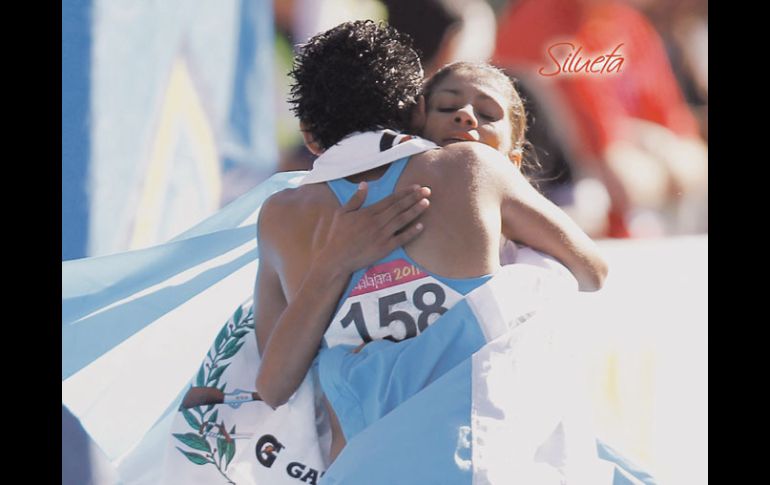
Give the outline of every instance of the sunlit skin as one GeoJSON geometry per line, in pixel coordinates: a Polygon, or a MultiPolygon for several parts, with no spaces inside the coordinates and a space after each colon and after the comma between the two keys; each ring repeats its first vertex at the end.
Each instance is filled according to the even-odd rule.
{"type": "Polygon", "coordinates": [[[459,71],[451,73],[437,85],[433,93],[427,101],[426,112],[426,122],[422,136],[442,146],[461,141],[477,141],[485,144],[508,156],[512,148],[511,132],[510,105],[498,84],[492,79],[470,72],[459,71]]]}

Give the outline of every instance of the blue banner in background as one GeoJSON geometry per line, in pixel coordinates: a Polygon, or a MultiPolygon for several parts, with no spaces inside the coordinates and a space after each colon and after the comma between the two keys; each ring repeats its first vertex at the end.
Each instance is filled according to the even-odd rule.
{"type": "Polygon", "coordinates": [[[89,219],[88,202],[86,187],[90,141],[90,134],[87,122],[90,104],[90,76],[89,72],[91,39],[90,22],[91,0],[71,0],[62,2],[62,261],[86,256],[89,219]]]}
{"type": "Polygon", "coordinates": [[[225,153],[225,170],[241,164],[259,167],[273,167],[278,157],[273,115],[273,89],[271,72],[264,70],[263,66],[273,66],[274,60],[273,26],[274,22],[272,15],[265,15],[265,9],[271,9],[271,5],[263,0],[258,1],[243,1],[240,8],[239,23],[238,50],[233,85],[233,92],[228,120],[229,134],[232,138],[232,150],[225,153]],[[271,124],[267,126],[263,116],[267,116],[271,124]]]}
{"type": "Polygon", "coordinates": [[[63,2],[62,31],[62,191],[62,260],[110,254],[165,242],[210,215],[269,176],[278,166],[272,89],[274,38],[272,3],[267,0],[233,0],[218,2],[170,0],[163,2],[113,0],[63,2]]]}

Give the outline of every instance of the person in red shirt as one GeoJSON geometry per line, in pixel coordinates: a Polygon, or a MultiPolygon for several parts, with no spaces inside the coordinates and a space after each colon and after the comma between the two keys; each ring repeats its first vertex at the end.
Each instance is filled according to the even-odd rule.
{"type": "Polygon", "coordinates": [[[621,2],[610,0],[522,0],[513,3],[500,16],[494,63],[517,72],[526,73],[530,82],[535,82],[560,109],[558,123],[568,125],[566,143],[579,170],[600,180],[606,188],[611,202],[608,235],[618,237],[634,235],[629,226],[632,215],[641,208],[664,212],[675,208],[681,201],[695,197],[704,205],[707,173],[705,144],[699,138],[697,122],[685,102],[674,76],[661,40],[651,23],[640,13],[621,2]]]}

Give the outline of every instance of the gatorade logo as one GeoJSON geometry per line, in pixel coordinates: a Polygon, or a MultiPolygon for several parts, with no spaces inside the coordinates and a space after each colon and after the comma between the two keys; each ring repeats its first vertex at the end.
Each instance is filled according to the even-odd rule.
{"type": "Polygon", "coordinates": [[[310,485],[316,485],[318,478],[322,477],[325,472],[321,472],[320,476],[318,471],[303,464],[298,462],[292,462],[287,467],[287,472],[292,478],[296,478],[303,482],[307,483],[310,485]]]}
{"type": "Polygon", "coordinates": [[[255,451],[257,460],[264,466],[270,468],[276,460],[277,455],[284,446],[273,436],[268,434],[261,437],[257,442],[255,451]]]}
{"type": "MultiPolygon", "coordinates": [[[[256,457],[260,464],[268,468],[272,467],[278,457],[278,454],[285,446],[276,439],[273,435],[268,434],[261,437],[256,444],[256,457]]],[[[317,485],[317,480],[324,475],[325,471],[320,472],[300,462],[294,461],[287,465],[286,472],[290,477],[311,485],[317,485]]]]}

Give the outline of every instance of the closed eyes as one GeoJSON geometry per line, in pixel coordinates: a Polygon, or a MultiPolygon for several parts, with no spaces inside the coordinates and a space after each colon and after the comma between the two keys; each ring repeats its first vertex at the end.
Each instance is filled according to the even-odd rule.
{"type": "MultiPolygon", "coordinates": [[[[500,118],[484,113],[477,113],[478,116],[486,121],[494,122],[500,118]]],[[[446,108],[438,108],[437,111],[444,113],[451,113],[459,110],[461,107],[448,107],[446,108]]]]}

